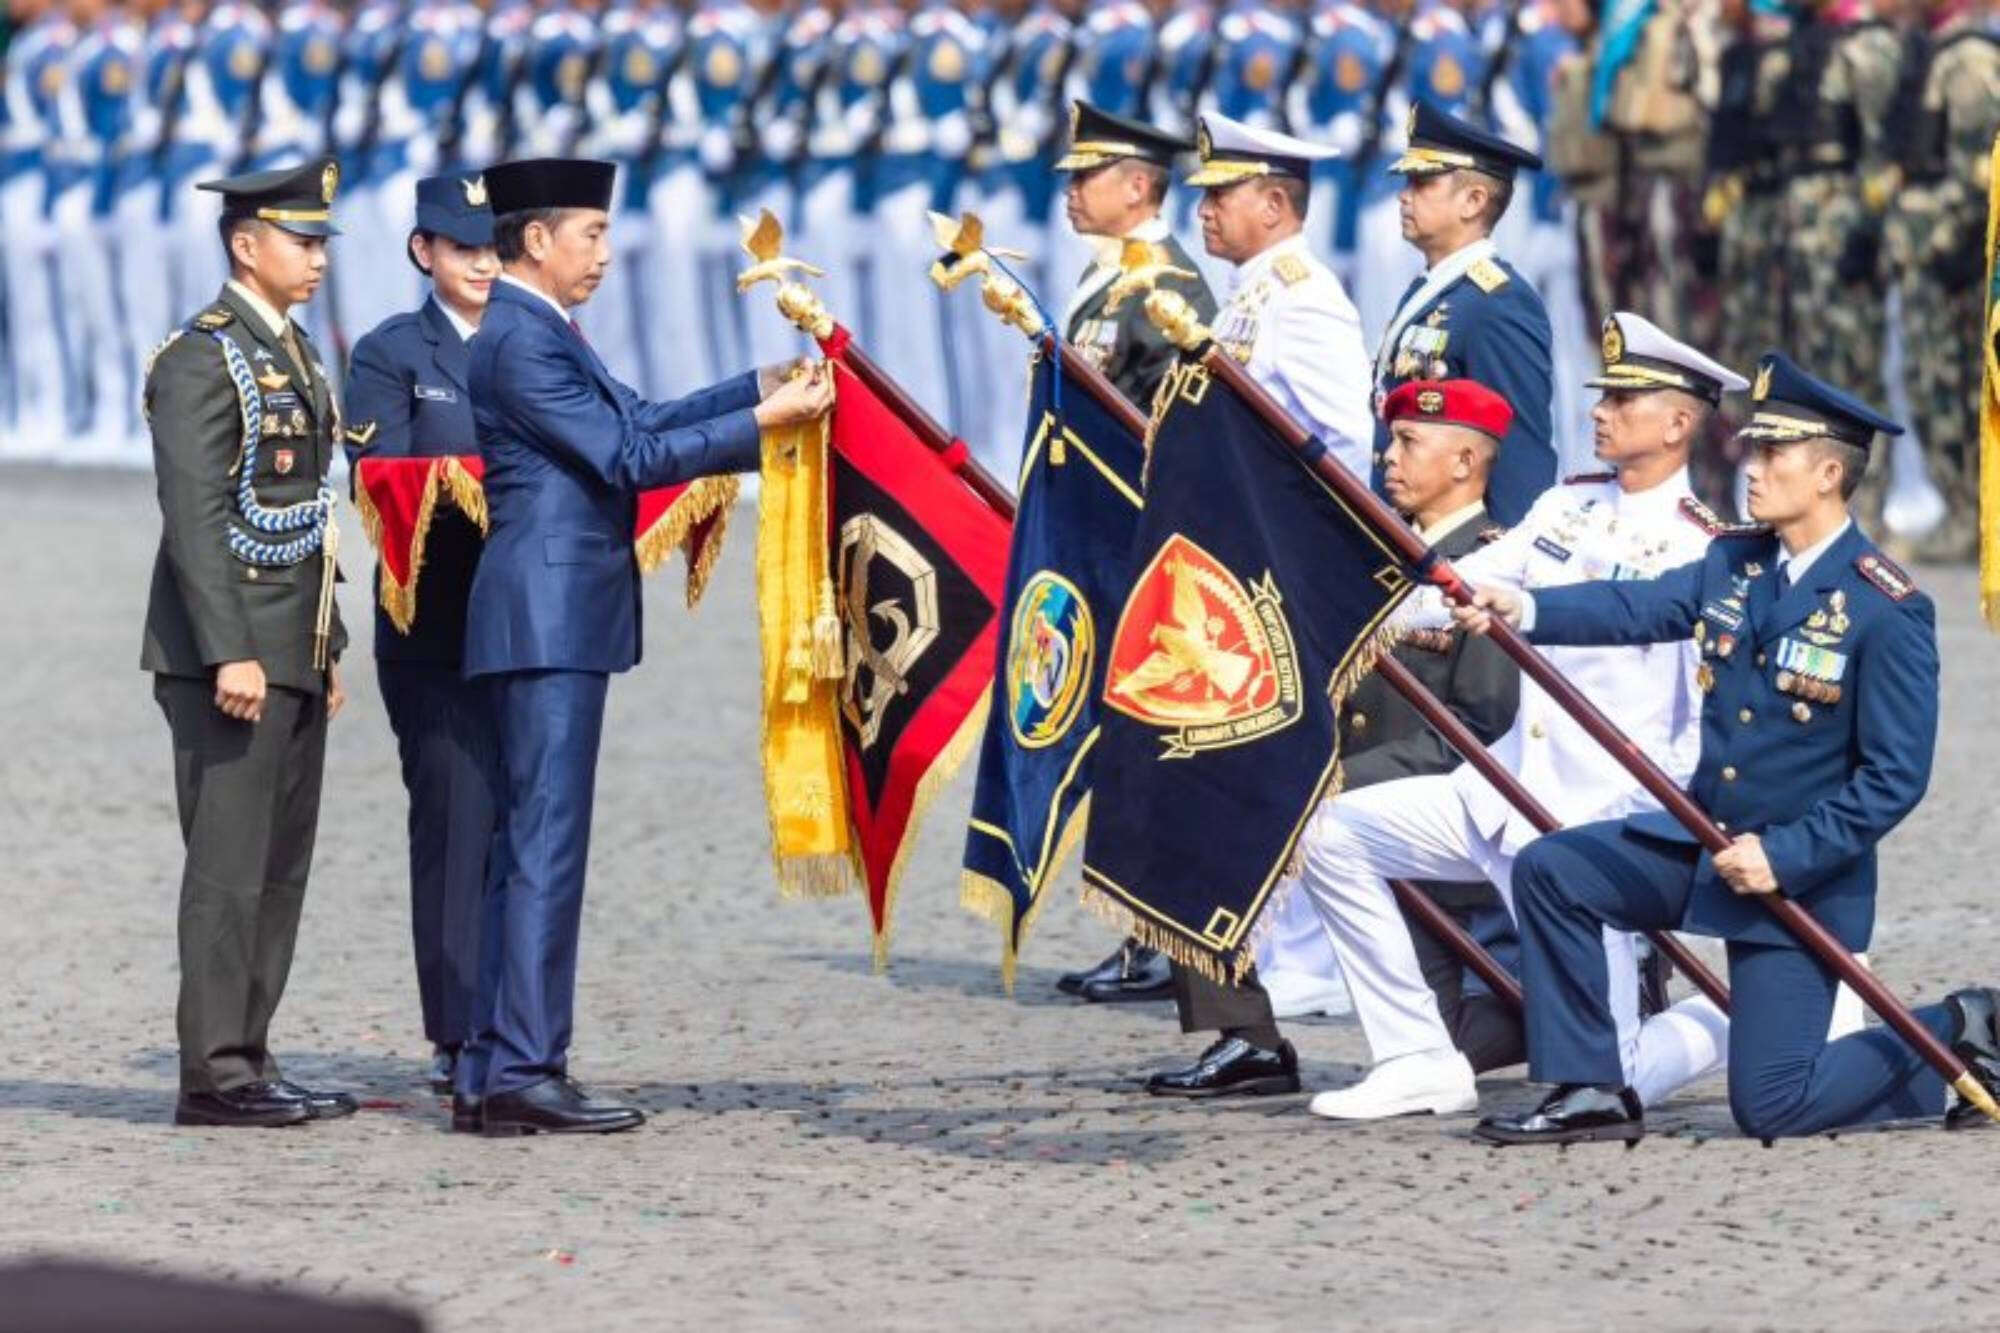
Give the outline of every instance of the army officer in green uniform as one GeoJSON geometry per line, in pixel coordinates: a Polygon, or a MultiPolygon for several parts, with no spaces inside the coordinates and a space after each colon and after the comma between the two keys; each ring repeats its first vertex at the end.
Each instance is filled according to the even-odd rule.
{"type": "Polygon", "coordinates": [[[346,1094],[313,1092],[283,1078],[267,1047],[270,1024],[287,979],[315,839],[327,725],[343,701],[336,665],[346,639],[333,599],[337,540],[327,475],[339,435],[337,406],[320,357],[289,311],[312,297],[324,278],[338,168],[328,160],[201,184],[225,197],[220,234],[232,274],[218,298],[162,344],[149,365],[144,391],[162,515],[162,538],[153,573],[142,658],[171,731],[177,799],[186,852],[178,919],[180,1092],[174,1121],[183,1125],[270,1126],[350,1114],[357,1104],[346,1094]]]}

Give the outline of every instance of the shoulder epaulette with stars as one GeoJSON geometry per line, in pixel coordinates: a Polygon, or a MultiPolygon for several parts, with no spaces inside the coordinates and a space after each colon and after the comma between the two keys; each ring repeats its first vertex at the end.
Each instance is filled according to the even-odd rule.
{"type": "Polygon", "coordinates": [[[1899,602],[1905,600],[1917,590],[1912,577],[1886,557],[1876,552],[1867,552],[1856,558],[1856,567],[1863,577],[1893,600],[1899,602]]]}
{"type": "Polygon", "coordinates": [[[1759,523],[1730,522],[1723,519],[1696,497],[1689,495],[1682,498],[1679,508],[1682,515],[1713,537],[1769,536],[1772,530],[1768,525],[1759,523]]]}
{"type": "Polygon", "coordinates": [[[218,305],[205,310],[192,321],[195,327],[204,331],[212,332],[220,329],[234,322],[235,316],[227,307],[218,305]]]}
{"type": "Polygon", "coordinates": [[[1488,258],[1473,264],[1468,270],[1467,275],[1482,291],[1490,293],[1507,284],[1510,280],[1509,274],[1496,263],[1488,258]]]}
{"type": "Polygon", "coordinates": [[[1573,474],[1564,478],[1562,485],[1578,485],[1604,483],[1615,480],[1617,474],[1613,471],[1573,474]]]}
{"type": "Polygon", "coordinates": [[[1273,274],[1288,287],[1304,281],[1310,276],[1309,266],[1299,256],[1288,254],[1278,258],[1273,265],[1273,274]]]}

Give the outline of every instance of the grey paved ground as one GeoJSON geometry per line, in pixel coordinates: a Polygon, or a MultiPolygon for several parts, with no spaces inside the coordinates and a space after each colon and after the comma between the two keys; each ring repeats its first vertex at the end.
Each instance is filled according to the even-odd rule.
{"type": "MultiPolygon", "coordinates": [[[[1919,1328],[1978,1319],[2000,1292],[1988,1247],[2000,1136],[1908,1129],[1763,1148],[1734,1135],[1716,1085],[1671,1103],[1642,1148],[1496,1153],[1470,1143],[1467,1119],[1336,1130],[1288,1101],[1189,1107],[1133,1096],[1133,1076],[1191,1048],[1164,1010],[1085,1012],[1052,994],[1055,972],[1102,952],[1106,932],[1068,904],[1049,911],[1012,1001],[1001,995],[990,928],[955,907],[956,841],[969,781],[939,805],[909,876],[892,974],[870,976],[861,904],[779,905],[770,885],[757,791],[747,510],[709,602],[693,622],[654,584],[647,662],[614,688],[584,943],[577,1069],[652,1112],[643,1131],[601,1141],[486,1142],[447,1135],[422,1085],[399,841],[402,797],[363,639],[330,758],[319,858],[278,1043],[292,1073],[385,1103],[345,1123],[272,1133],[171,1130],[176,844],[164,726],[135,667],[142,599],[157,526],[147,478],[0,469],[0,1188],[0,1254],[77,1250],[177,1270],[404,1298],[445,1329],[740,1327],[1059,1329],[1108,1321],[1119,1327],[1919,1328]]],[[[1934,794],[1889,847],[1877,965],[1906,995],[2000,972],[1991,897],[2000,645],[1975,625],[1969,572],[1925,571],[1944,616],[1945,725],[1934,794]]],[[[1365,1049],[1351,1024],[1299,1029],[1312,1086],[1350,1075],[1365,1049]]],[[[1524,1101],[1524,1085],[1504,1077],[1485,1085],[1488,1107],[1524,1101]]],[[[343,589],[351,625],[368,625],[360,580],[343,589]]]]}

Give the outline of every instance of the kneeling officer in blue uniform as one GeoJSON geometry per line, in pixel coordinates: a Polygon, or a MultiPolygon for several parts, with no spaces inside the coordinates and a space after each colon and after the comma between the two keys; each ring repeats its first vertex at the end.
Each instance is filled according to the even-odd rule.
{"type": "MultiPolygon", "coordinates": [[[[486,690],[461,676],[467,602],[483,539],[476,522],[449,503],[436,506],[424,547],[421,599],[413,598],[407,630],[399,630],[378,604],[374,640],[377,674],[409,799],[408,829],[413,941],[424,1033],[434,1047],[433,1090],[450,1093],[457,1054],[471,1034],[476,987],[482,894],[496,819],[496,747],[486,690]]],[[[433,458],[478,452],[468,384],[469,349],[499,272],[485,187],[478,174],[469,173],[417,181],[416,227],[407,241],[411,262],[432,280],[432,294],[417,310],[388,318],[355,344],[346,381],[346,444],[351,465],[365,458],[433,458]]]]}
{"type": "MultiPolygon", "coordinates": [[[[1636,1138],[1644,1133],[1638,1098],[1624,1085],[1608,999],[1600,929],[1684,929],[1726,939],[1732,997],[1729,1102],[1739,1128],[1764,1140],[1945,1111],[1946,1083],[1896,1034],[1882,1027],[1825,1041],[1838,979],[1755,899],[1781,890],[1805,907],[1851,951],[1869,946],[1877,888],[1875,846],[1917,805],[1929,781],[1937,725],[1938,663],[1932,602],[1860,532],[1847,511],[1876,432],[1899,433],[1898,426],[1773,353],[1761,363],[1750,424],[1749,511],[1759,522],[1714,541],[1704,559],[1650,580],[1606,581],[1526,593],[1484,589],[1459,620],[1476,632],[1500,614],[1542,644],[1664,643],[1690,634],[1702,650],[1697,679],[1705,691],[1702,756],[1689,792],[1736,840],[1712,857],[1667,813],[1653,812],[1557,832],[1526,847],[1513,873],[1522,947],[1531,1078],[1559,1086],[1534,1112],[1482,1120],[1476,1133],[1501,1144],[1636,1138]]],[[[1996,992],[1976,987],[1916,1012],[1989,1089],[2000,1088],[1996,992]]],[[[1946,1120],[1955,1125],[1979,1114],[1959,1098],[1946,1120]]]]}
{"type": "Polygon", "coordinates": [[[605,276],[615,166],[605,161],[542,159],[499,164],[485,173],[503,272],[471,350],[469,382],[484,472],[490,531],[469,598],[464,664],[467,678],[486,678],[497,725],[503,788],[502,813],[481,947],[480,1031],[459,1062],[453,1126],[499,1136],[539,1132],[606,1132],[636,1127],[644,1118],[636,1108],[587,1098],[567,1074],[580,920],[598,753],[609,675],[635,666],[640,656],[640,588],[633,543],[638,492],[759,466],[761,430],[818,418],[834,403],[831,371],[773,367],[737,376],[675,402],[647,402],[611,376],[570,317],[605,276]]]}

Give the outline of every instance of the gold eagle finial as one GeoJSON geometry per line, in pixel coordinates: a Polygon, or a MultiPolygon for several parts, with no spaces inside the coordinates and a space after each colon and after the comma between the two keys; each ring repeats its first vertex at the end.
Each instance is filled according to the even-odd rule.
{"type": "Polygon", "coordinates": [[[1127,298],[1150,294],[1161,281],[1170,277],[1193,280],[1197,275],[1172,263],[1168,250],[1157,244],[1139,239],[1127,239],[1124,244],[1120,258],[1120,276],[1113,280],[1107,292],[1106,311],[1114,315],[1127,298]]]}
{"type": "Polygon", "coordinates": [[[741,246],[754,262],[737,276],[736,285],[739,293],[746,292],[763,280],[784,283],[786,274],[795,270],[815,277],[824,276],[824,271],[805,261],[782,255],[783,228],[771,211],[765,208],[756,220],[739,218],[742,230],[741,246]]]}

